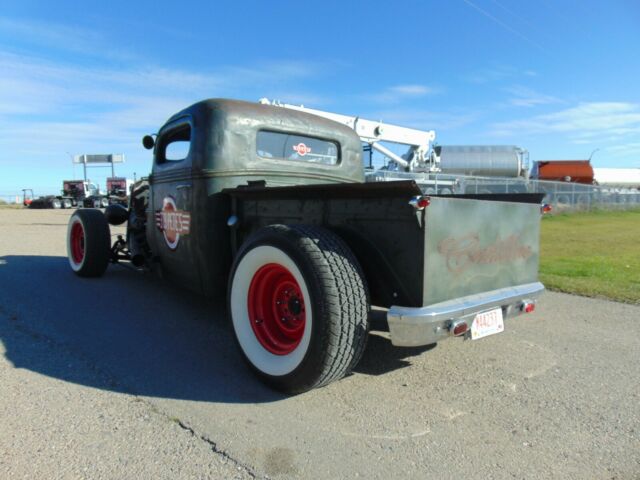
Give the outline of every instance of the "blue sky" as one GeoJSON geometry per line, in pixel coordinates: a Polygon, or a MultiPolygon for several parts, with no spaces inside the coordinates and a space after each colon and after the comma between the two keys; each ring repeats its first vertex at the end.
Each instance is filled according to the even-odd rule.
{"type": "MultiPolygon", "coordinates": [[[[640,1],[473,0],[369,2],[232,1],[130,2],[0,1],[0,196],[31,186],[39,194],[57,192],[63,179],[82,176],[81,168],[72,166],[68,153],[125,153],[128,162],[117,167],[116,174],[146,176],[150,166],[150,155],[139,143],[143,134],[154,132],[173,112],[206,97],[230,97],[254,101],[263,97],[425,129],[435,129],[439,144],[515,144],[529,149],[532,159],[586,159],[595,148],[594,166],[640,167],[640,1]]],[[[108,170],[93,170],[90,176],[103,183],[108,170]]]]}

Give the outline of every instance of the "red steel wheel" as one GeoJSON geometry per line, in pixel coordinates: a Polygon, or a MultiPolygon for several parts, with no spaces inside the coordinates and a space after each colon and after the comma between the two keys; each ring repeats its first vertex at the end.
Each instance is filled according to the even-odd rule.
{"type": "Polygon", "coordinates": [[[70,218],[67,233],[67,249],[69,265],[76,275],[87,277],[97,277],[102,275],[105,271],[111,258],[110,229],[104,214],[98,210],[88,209],[74,211],[70,218]]]}
{"type": "Polygon", "coordinates": [[[85,240],[84,229],[80,221],[78,220],[73,223],[71,227],[70,242],[71,258],[73,262],[77,265],[81,265],[84,259],[85,253],[85,240]]]}
{"type": "Polygon", "coordinates": [[[248,310],[250,324],[257,339],[264,348],[275,355],[286,355],[294,351],[300,343],[304,332],[306,316],[304,296],[298,283],[289,270],[279,264],[270,263],[258,269],[252,278],[248,294],[248,310]]]}

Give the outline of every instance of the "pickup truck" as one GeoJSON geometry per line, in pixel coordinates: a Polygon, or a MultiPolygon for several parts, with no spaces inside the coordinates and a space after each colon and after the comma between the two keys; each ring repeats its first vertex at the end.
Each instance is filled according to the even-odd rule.
{"type": "Polygon", "coordinates": [[[399,347],[428,345],[453,337],[476,339],[504,331],[504,320],[532,310],[544,287],[538,280],[539,234],[542,194],[425,195],[414,181],[365,182],[361,141],[352,128],[318,116],[262,104],[213,98],[195,104],[172,116],[154,136],[144,136],[143,145],[153,151],[152,173],[134,185],[128,207],[112,204],[103,212],[96,209],[78,209],[70,218],[67,236],[68,259],[72,271],[83,277],[103,276],[109,263],[129,262],[138,269],[159,271],[164,278],[208,296],[224,298],[237,343],[250,368],[271,387],[293,394],[328,384],[349,374],[361,359],[368,337],[372,304],[385,310],[392,344],[399,347]],[[111,244],[110,225],[126,225],[126,236],[120,236],[111,244]]]}

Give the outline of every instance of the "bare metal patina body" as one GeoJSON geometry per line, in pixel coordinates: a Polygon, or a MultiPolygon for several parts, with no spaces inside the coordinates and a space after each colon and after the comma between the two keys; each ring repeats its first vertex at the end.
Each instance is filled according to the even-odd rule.
{"type": "MultiPolygon", "coordinates": [[[[153,140],[147,137],[144,142],[155,151],[151,176],[134,186],[128,211],[110,206],[105,215],[110,224],[128,221],[128,238],[117,241],[109,254],[109,261],[130,261],[139,268],[159,269],[169,280],[208,296],[227,298],[238,342],[251,367],[270,384],[287,391],[302,391],[344,376],[355,366],[365,346],[369,305],[386,308],[392,343],[399,346],[425,345],[452,336],[466,336],[478,314],[492,311],[502,320],[530,310],[543,287],[538,281],[540,195],[524,194],[498,195],[424,196],[414,181],[365,182],[360,139],[351,128],[310,114],[271,106],[230,100],[209,100],[197,103],[170,118],[153,140]],[[319,367],[311,357],[332,357],[319,367]],[[182,145],[182,154],[171,156],[174,146],[182,145]],[[352,352],[344,359],[340,349],[352,352]]],[[[82,275],[84,266],[72,217],[70,244],[77,246],[70,258],[71,267],[82,275]]]]}

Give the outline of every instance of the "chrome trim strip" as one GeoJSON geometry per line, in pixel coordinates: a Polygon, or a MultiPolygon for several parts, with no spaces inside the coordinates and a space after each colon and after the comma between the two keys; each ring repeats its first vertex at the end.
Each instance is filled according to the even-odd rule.
{"type": "MultiPolygon", "coordinates": [[[[392,306],[387,313],[387,317],[392,343],[397,346],[415,346],[433,343],[448,336],[445,326],[453,320],[470,316],[494,308],[511,305],[524,300],[532,301],[540,295],[545,289],[543,284],[539,282],[504,288],[451,300],[424,307],[412,308],[408,307],[392,306]]],[[[510,316],[521,313],[511,311],[510,316]]]]}

